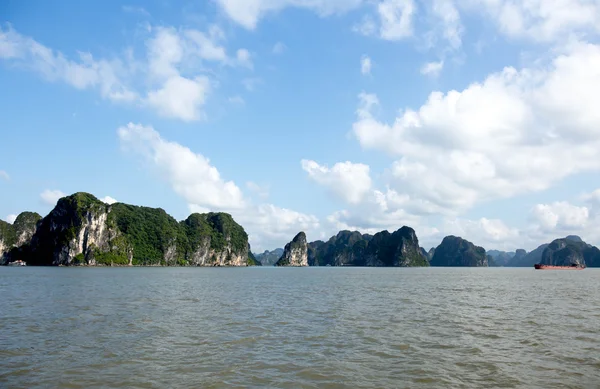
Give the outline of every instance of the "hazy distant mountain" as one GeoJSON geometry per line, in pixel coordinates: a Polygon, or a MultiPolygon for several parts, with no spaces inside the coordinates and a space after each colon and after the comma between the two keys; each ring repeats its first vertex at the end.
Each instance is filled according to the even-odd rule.
{"type": "Polygon", "coordinates": [[[486,252],[487,255],[493,258],[496,267],[497,266],[504,266],[515,256],[515,252],[508,252],[496,250],[490,250],[486,252]]]}
{"type": "Polygon", "coordinates": [[[277,262],[284,252],[283,248],[277,248],[271,251],[267,250],[260,254],[254,254],[256,260],[260,262],[264,266],[273,266],[277,262]]]}

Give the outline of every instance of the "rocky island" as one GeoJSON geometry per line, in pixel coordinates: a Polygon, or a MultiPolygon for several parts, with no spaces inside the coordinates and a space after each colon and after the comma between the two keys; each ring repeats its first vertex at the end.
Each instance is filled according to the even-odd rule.
{"type": "Polygon", "coordinates": [[[286,244],[284,251],[281,257],[275,264],[275,266],[292,266],[296,267],[303,266],[308,266],[308,245],[305,233],[303,232],[299,232],[290,243],[286,244]]]}
{"type": "Polygon", "coordinates": [[[4,264],[10,261],[23,260],[29,265],[140,265],[153,266],[157,265],[202,266],[245,266],[256,263],[249,249],[247,232],[227,213],[192,214],[186,220],[179,222],[159,208],[142,207],[120,203],[109,205],[86,193],[77,193],[60,199],[54,209],[41,220],[34,214],[27,213],[23,217],[23,223],[16,223],[12,226],[7,223],[0,224],[0,255],[4,264]]]}
{"type": "Polygon", "coordinates": [[[448,236],[443,239],[441,244],[436,248],[433,256],[430,262],[431,266],[443,266],[454,267],[458,266],[479,267],[488,267],[488,260],[485,249],[482,247],[476,246],[472,243],[459,237],[453,236],[448,236]]]}
{"type": "Polygon", "coordinates": [[[0,265],[21,260],[29,265],[52,266],[243,266],[341,266],[408,267],[445,266],[485,267],[492,266],[532,267],[537,263],[561,266],[577,265],[591,267],[600,267],[600,250],[573,235],[546,243],[528,253],[522,249],[511,252],[485,249],[457,236],[446,236],[438,246],[427,251],[421,247],[414,229],[405,225],[394,232],[382,231],[373,235],[347,230],[340,231],[326,241],[319,240],[308,243],[306,233],[300,232],[282,249],[253,254],[244,228],[235,221],[230,214],[220,212],[196,213],[179,222],[162,209],[131,205],[122,203],[108,204],[87,193],[80,192],[60,199],[46,218],[34,212],[22,212],[12,224],[0,220],[0,265]]]}

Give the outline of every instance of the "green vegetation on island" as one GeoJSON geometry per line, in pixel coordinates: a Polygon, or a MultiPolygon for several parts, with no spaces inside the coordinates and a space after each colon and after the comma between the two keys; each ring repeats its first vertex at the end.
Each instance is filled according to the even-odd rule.
{"type": "MultiPolygon", "coordinates": [[[[21,247],[12,247],[5,256],[4,262],[20,259],[31,265],[115,265],[181,266],[190,265],[215,266],[244,266],[258,263],[249,257],[248,236],[242,227],[234,221],[230,214],[222,213],[193,214],[180,223],[162,209],[136,206],[120,203],[109,205],[86,193],[77,193],[60,199],[48,216],[37,222],[37,228],[30,241],[21,247]]],[[[14,230],[10,224],[0,224],[0,232],[7,236],[5,247],[14,246],[15,237],[14,230]]],[[[30,220],[36,220],[35,215],[25,215],[30,220]]]]}

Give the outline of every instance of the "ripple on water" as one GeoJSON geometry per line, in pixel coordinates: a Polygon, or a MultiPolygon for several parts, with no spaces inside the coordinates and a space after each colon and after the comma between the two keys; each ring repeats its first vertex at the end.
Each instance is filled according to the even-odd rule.
{"type": "Polygon", "coordinates": [[[186,388],[511,388],[592,388],[600,383],[600,332],[597,327],[600,305],[599,271],[589,269],[579,274],[538,273],[519,269],[366,269],[362,268],[298,269],[54,269],[42,268],[0,269],[0,330],[0,387],[21,388],[69,387],[186,388]]]}

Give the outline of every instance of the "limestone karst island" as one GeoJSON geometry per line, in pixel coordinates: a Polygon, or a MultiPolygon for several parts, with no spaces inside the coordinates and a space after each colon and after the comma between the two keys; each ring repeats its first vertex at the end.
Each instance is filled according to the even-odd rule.
{"type": "Polygon", "coordinates": [[[488,251],[460,237],[446,236],[436,248],[426,250],[420,246],[415,230],[405,225],[393,232],[382,231],[373,235],[352,231],[341,231],[326,242],[320,240],[309,242],[305,233],[300,231],[285,247],[257,254],[252,253],[246,231],[228,213],[194,213],[182,221],[177,221],[162,209],[130,205],[121,203],[107,204],[90,194],[80,192],[60,199],[52,211],[45,217],[33,212],[22,212],[12,224],[0,220],[0,264],[7,265],[18,263],[30,266],[267,266],[289,267],[320,266],[422,267],[432,266],[449,267],[486,267],[490,266],[529,267],[539,263],[551,266],[600,267],[600,249],[584,242],[578,236],[567,236],[542,245],[528,253],[521,249],[514,252],[488,251]]]}

